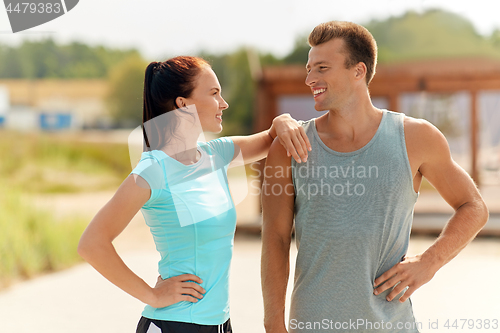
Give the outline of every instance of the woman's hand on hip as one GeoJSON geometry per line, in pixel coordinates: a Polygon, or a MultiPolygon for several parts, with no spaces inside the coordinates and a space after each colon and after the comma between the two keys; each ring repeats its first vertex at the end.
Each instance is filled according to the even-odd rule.
{"type": "Polygon", "coordinates": [[[207,291],[199,285],[203,282],[198,276],[191,274],[185,274],[173,277],[163,280],[159,275],[156,285],[152,290],[153,294],[152,301],[148,304],[156,308],[162,308],[177,303],[181,301],[198,302],[198,300],[203,298],[203,294],[207,291]]]}

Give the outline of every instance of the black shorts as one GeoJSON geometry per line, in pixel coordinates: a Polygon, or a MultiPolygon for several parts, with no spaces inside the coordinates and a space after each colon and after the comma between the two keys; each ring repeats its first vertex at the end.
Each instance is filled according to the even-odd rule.
{"type": "Polygon", "coordinates": [[[227,320],[224,324],[218,325],[202,325],[190,323],[171,321],[156,320],[143,317],[141,317],[137,327],[136,333],[205,333],[233,333],[231,326],[230,319],[227,320]]]}

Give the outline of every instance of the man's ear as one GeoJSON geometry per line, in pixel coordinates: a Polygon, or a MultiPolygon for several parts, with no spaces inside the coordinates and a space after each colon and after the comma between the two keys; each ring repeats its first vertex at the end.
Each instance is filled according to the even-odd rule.
{"type": "Polygon", "coordinates": [[[358,79],[363,79],[366,75],[367,69],[365,63],[361,62],[359,62],[359,63],[355,65],[355,79],[360,80],[358,79]]]}
{"type": "Polygon", "coordinates": [[[177,106],[180,108],[183,107],[187,106],[187,102],[185,98],[183,97],[177,97],[175,101],[177,106]]]}

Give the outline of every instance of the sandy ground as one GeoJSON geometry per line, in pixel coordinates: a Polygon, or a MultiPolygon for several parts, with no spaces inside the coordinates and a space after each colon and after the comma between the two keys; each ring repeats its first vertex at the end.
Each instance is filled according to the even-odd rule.
{"type": "MultiPolygon", "coordinates": [[[[35,333],[118,333],[135,332],[135,327],[143,307],[142,303],[129,296],[108,282],[87,264],[83,263],[67,270],[42,276],[32,280],[18,283],[0,292],[0,332],[35,333]]],[[[461,254],[437,273],[433,280],[418,290],[412,298],[416,320],[422,324],[421,332],[476,332],[480,320],[498,320],[500,327],[500,286],[497,281],[500,274],[500,238],[480,238],[471,243],[461,254]],[[463,319],[474,320],[475,329],[448,329],[444,327],[447,319],[452,326],[454,319],[461,327],[463,319]]],[[[231,316],[235,333],[264,333],[262,324],[263,312],[260,281],[260,237],[241,234],[236,237],[231,277],[231,316]]],[[[155,250],[152,238],[139,213],[115,242],[116,248],[127,264],[148,283],[154,284],[157,276],[157,263],[159,256],[155,250]]],[[[112,196],[112,192],[73,195],[46,196],[35,200],[38,205],[54,210],[59,217],[76,213],[91,216],[112,196]]],[[[250,198],[250,202],[238,206],[238,215],[243,223],[254,220],[258,203],[250,198]]],[[[415,254],[424,251],[432,242],[432,238],[412,237],[408,254],[415,254]]],[[[291,258],[292,277],[296,249],[293,244],[291,258]]],[[[289,284],[288,301],[290,297],[291,284],[289,284]]]]}
{"type": "MultiPolygon", "coordinates": [[[[86,264],[80,264],[70,269],[17,284],[0,294],[0,332],[33,333],[117,333],[134,332],[143,304],[119,290],[86,264]]],[[[415,316],[423,325],[422,332],[443,332],[446,320],[464,319],[485,320],[500,319],[500,287],[497,282],[500,271],[500,240],[483,238],[475,241],[454,260],[440,270],[433,280],[416,292],[412,298],[415,316]],[[428,329],[429,324],[438,321],[440,330],[428,329]]],[[[236,237],[231,276],[231,316],[235,333],[257,333],[264,332],[262,324],[263,308],[260,288],[260,238],[253,236],[241,235],[236,237]]],[[[128,265],[149,283],[153,284],[157,276],[156,265],[158,257],[151,242],[143,240],[132,248],[129,243],[131,235],[141,229],[139,218],[134,226],[117,239],[116,247],[128,265]]],[[[428,247],[432,240],[420,237],[411,239],[410,253],[417,253],[428,247]]],[[[292,264],[297,250],[292,246],[292,264]]],[[[452,330],[456,332],[476,332],[477,330],[452,330]]]]}

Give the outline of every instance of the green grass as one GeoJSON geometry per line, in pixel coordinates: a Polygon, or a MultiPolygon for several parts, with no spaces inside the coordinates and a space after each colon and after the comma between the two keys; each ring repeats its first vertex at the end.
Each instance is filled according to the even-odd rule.
{"type": "Polygon", "coordinates": [[[36,209],[28,202],[18,190],[4,185],[0,185],[0,287],[6,286],[15,280],[29,278],[41,273],[57,270],[68,267],[81,259],[75,250],[79,239],[88,221],[83,220],[76,217],[57,221],[50,212],[36,209]]]}
{"type": "Polygon", "coordinates": [[[52,135],[41,133],[23,133],[0,131],[0,289],[14,281],[65,268],[81,260],[76,251],[78,241],[89,220],[74,216],[56,219],[54,213],[48,210],[40,210],[30,201],[33,196],[42,196],[49,193],[64,193],[87,192],[106,190],[115,190],[131,171],[127,144],[95,143],[81,142],[70,136],[52,135]]]}
{"type": "Polygon", "coordinates": [[[127,144],[97,143],[80,142],[73,139],[63,139],[42,133],[28,134],[4,131],[0,131],[0,176],[9,185],[27,193],[65,193],[84,192],[116,189],[131,170],[127,144]]]}

